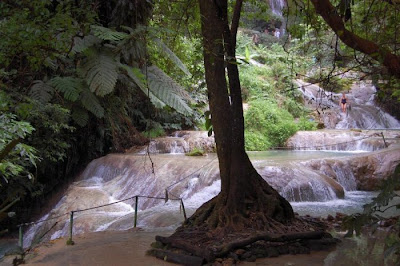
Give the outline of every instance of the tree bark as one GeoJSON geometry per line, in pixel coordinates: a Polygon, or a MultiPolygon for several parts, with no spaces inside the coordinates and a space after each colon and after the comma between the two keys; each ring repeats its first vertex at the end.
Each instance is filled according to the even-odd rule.
{"type": "Polygon", "coordinates": [[[226,0],[199,0],[200,6],[204,53],[205,76],[206,78],[211,115],[218,155],[221,180],[221,191],[218,196],[202,206],[188,221],[186,225],[192,224],[199,225],[207,225],[210,229],[221,228],[228,230],[238,230],[251,227],[261,229],[269,228],[271,226],[270,219],[284,223],[290,221],[294,216],[293,211],[289,203],[264,181],[254,168],[245,151],[244,144],[244,122],[239,74],[235,58],[235,39],[242,1],[237,1],[232,23],[232,31],[229,27],[226,0]]]}
{"type": "Polygon", "coordinates": [[[311,0],[316,10],[337,35],[343,43],[352,48],[367,55],[376,60],[385,66],[388,70],[390,74],[400,79],[400,57],[393,53],[387,48],[380,46],[374,42],[363,38],[346,29],[345,25],[342,19],[334,7],[329,0],[311,0]]]}

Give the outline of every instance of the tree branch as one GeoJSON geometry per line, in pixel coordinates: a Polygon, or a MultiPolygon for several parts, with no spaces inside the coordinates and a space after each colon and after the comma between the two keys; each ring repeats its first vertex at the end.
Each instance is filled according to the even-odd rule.
{"type": "Polygon", "coordinates": [[[20,143],[21,139],[20,138],[12,140],[9,144],[7,144],[4,148],[4,149],[0,151],[0,162],[5,158],[18,143],[20,143]]]}
{"type": "Polygon", "coordinates": [[[346,29],[343,21],[339,14],[337,13],[335,8],[329,0],[311,0],[317,12],[326,22],[338,36],[343,43],[352,48],[358,51],[368,55],[372,58],[376,60],[386,67],[391,75],[400,78],[400,57],[393,53],[387,48],[380,46],[374,42],[363,38],[346,29]]]}
{"type": "Polygon", "coordinates": [[[235,7],[232,18],[231,29],[231,34],[233,49],[237,48],[236,47],[236,40],[237,32],[239,25],[240,17],[243,1],[244,0],[237,0],[235,6],[235,7]]]}

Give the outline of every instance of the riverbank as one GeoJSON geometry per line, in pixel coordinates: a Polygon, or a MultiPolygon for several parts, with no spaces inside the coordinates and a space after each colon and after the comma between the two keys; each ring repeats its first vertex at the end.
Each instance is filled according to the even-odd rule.
{"type": "MultiPolygon", "coordinates": [[[[160,230],[146,231],[139,229],[135,230],[131,229],[126,231],[107,231],[82,234],[74,237],[75,246],[66,246],[66,238],[61,238],[51,241],[43,243],[28,252],[25,257],[25,265],[56,265],[97,265],[102,266],[115,265],[122,266],[126,265],[145,266],[161,266],[176,265],[147,255],[146,252],[157,235],[169,236],[173,231],[160,230]]],[[[308,266],[369,265],[396,265],[391,261],[385,261],[383,253],[385,234],[383,230],[372,235],[367,233],[363,237],[343,238],[341,233],[335,235],[342,241],[335,247],[328,251],[314,251],[309,254],[287,255],[271,258],[266,258],[258,259],[254,262],[240,262],[239,265],[289,266],[287,265],[308,266]]],[[[0,263],[0,265],[12,265],[15,255],[5,257],[0,263]]]]}
{"type": "MultiPolygon", "coordinates": [[[[66,246],[66,239],[62,238],[44,243],[28,252],[25,258],[25,265],[101,265],[115,265],[122,266],[126,265],[145,266],[151,265],[155,266],[176,265],[171,263],[154,258],[146,255],[146,251],[150,248],[151,243],[155,241],[155,235],[161,235],[168,236],[173,231],[156,231],[129,230],[125,231],[108,231],[88,233],[74,237],[75,246],[66,246]]],[[[255,262],[242,262],[241,265],[294,265],[301,266],[324,265],[324,261],[331,252],[329,251],[318,251],[310,254],[286,255],[275,258],[259,259],[255,262]]],[[[3,265],[11,265],[15,255],[6,257],[0,264],[3,265]]]]}

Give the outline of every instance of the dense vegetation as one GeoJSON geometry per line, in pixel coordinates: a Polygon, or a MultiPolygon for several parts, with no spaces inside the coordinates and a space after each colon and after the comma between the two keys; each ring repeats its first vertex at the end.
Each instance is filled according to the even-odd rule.
{"type": "MultiPolygon", "coordinates": [[[[203,127],[207,98],[205,88],[199,17],[196,1],[177,2],[163,1],[153,5],[148,1],[132,4],[127,1],[64,1],[19,0],[0,2],[0,164],[0,222],[5,226],[29,219],[33,205],[38,205],[59,186],[66,183],[90,160],[110,152],[122,152],[134,145],[143,145],[151,138],[179,129],[203,127]],[[16,211],[17,219],[4,219],[9,211],[16,211]]],[[[316,15],[312,7],[300,1],[293,1],[300,11],[287,14],[287,18],[272,14],[265,2],[250,1],[244,8],[245,13],[237,45],[243,98],[250,108],[245,112],[246,126],[246,149],[261,150],[284,145],[285,140],[298,130],[310,130],[316,127],[308,110],[304,109],[294,81],[298,76],[319,83],[327,89],[349,86],[349,82],[337,78],[336,74],[352,69],[360,71],[380,87],[379,96],[388,108],[395,112],[400,89],[398,80],[387,74],[376,61],[364,57],[340,43],[316,15]],[[262,31],[282,26],[287,19],[290,36],[284,33],[279,39],[262,31]],[[261,41],[254,43],[253,34],[258,33],[261,41]]],[[[360,15],[375,15],[368,23],[377,23],[377,27],[360,23],[353,23],[354,30],[362,35],[377,34],[384,28],[385,32],[376,39],[392,48],[399,44],[391,41],[398,33],[396,16],[389,12],[380,17],[384,3],[367,5],[370,1],[351,4],[354,20],[360,15]]]]}
{"type": "Polygon", "coordinates": [[[125,2],[112,2],[97,6],[93,1],[19,1],[1,1],[0,6],[0,35],[2,39],[0,46],[0,97],[1,101],[0,162],[0,202],[1,218],[5,218],[10,210],[17,210],[17,220],[5,219],[6,223],[29,219],[32,203],[39,206],[44,197],[81,170],[88,161],[111,151],[121,152],[135,145],[144,145],[152,137],[162,134],[166,131],[193,127],[196,120],[196,114],[192,108],[194,101],[189,93],[154,63],[161,62],[160,67],[168,70],[171,61],[177,68],[169,74],[177,80],[190,75],[189,70],[156,34],[167,30],[148,23],[152,7],[149,3],[138,3],[134,7],[125,2]]]}

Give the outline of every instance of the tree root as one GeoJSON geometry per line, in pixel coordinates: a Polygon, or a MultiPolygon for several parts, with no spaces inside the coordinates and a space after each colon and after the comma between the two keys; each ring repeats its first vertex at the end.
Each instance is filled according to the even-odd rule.
{"type": "Polygon", "coordinates": [[[268,233],[263,233],[254,235],[245,239],[242,239],[237,241],[233,241],[229,243],[215,247],[214,248],[214,254],[213,254],[215,258],[224,256],[233,250],[244,247],[258,241],[262,240],[270,242],[288,242],[293,240],[320,239],[325,236],[326,237],[328,233],[321,231],[317,232],[312,232],[298,233],[286,234],[276,235],[268,233]]]}
{"type": "MultiPolygon", "coordinates": [[[[184,236],[174,237],[166,237],[156,236],[156,240],[169,247],[177,248],[180,250],[186,251],[190,255],[208,262],[212,262],[217,258],[221,258],[225,257],[235,250],[242,249],[252,245],[258,241],[264,241],[268,243],[266,246],[273,246],[273,243],[278,243],[282,245],[287,244],[289,245],[294,243],[298,245],[303,246],[303,250],[309,251],[310,250],[318,250],[336,244],[338,240],[331,237],[331,235],[323,231],[302,232],[283,234],[259,233],[237,240],[232,241],[218,245],[213,245],[212,242],[217,242],[214,240],[203,245],[197,245],[188,241],[184,236]]],[[[236,237],[232,239],[240,238],[240,234],[236,237]]]]}

